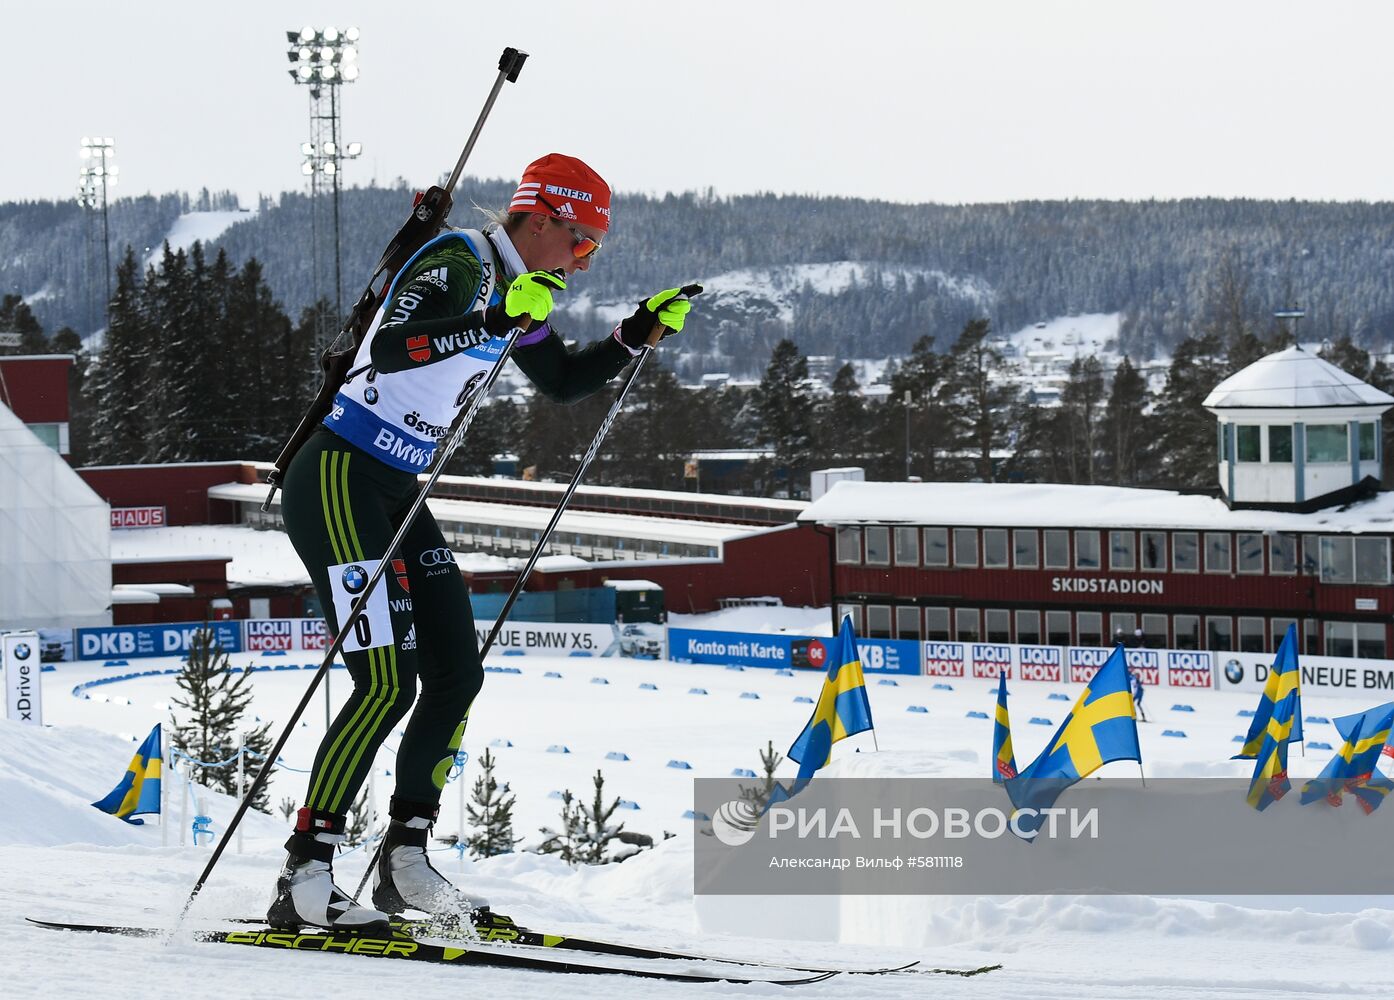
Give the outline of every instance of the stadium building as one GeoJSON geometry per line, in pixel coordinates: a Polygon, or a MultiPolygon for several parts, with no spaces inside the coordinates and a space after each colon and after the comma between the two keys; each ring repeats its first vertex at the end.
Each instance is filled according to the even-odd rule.
{"type": "Polygon", "coordinates": [[[1394,399],[1297,347],[1265,357],[1220,384],[1204,403],[1217,416],[1218,497],[1149,489],[1059,485],[841,482],[799,517],[827,534],[836,614],[848,613],[866,637],[1098,647],[1120,636],[1150,647],[1271,652],[1291,622],[1297,624],[1306,653],[1385,659],[1393,648],[1394,593],[1390,587],[1394,494],[1378,492],[1382,471],[1380,417],[1394,399]]]}

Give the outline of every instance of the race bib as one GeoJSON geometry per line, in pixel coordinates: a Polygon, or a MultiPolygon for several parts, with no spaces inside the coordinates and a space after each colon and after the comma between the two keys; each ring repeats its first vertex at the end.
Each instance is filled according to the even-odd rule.
{"type": "Polygon", "coordinates": [[[362,611],[350,622],[349,616],[355,602],[359,599],[379,564],[379,560],[365,560],[328,567],[336,617],[346,635],[342,648],[347,653],[390,645],[394,641],[386,580],[379,580],[362,611]]]}

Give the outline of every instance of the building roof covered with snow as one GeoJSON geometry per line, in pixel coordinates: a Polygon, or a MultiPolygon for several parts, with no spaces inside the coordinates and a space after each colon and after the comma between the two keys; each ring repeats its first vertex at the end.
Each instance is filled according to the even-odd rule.
{"type": "Polygon", "coordinates": [[[1187,530],[1394,532],[1394,493],[1381,493],[1363,502],[1307,514],[1288,511],[1233,510],[1221,499],[1166,490],[1104,486],[1051,484],[848,482],[837,483],[800,517],[801,521],[839,525],[880,524],[1015,527],[1167,528],[1187,530]]]}
{"type": "Polygon", "coordinates": [[[1221,382],[1205,399],[1203,405],[1211,410],[1236,408],[1255,409],[1337,408],[1394,405],[1393,397],[1298,346],[1294,346],[1265,356],[1221,382]]]}

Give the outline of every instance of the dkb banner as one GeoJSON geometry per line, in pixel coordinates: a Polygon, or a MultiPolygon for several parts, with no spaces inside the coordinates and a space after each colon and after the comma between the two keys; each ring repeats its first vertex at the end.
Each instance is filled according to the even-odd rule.
{"type": "Polygon", "coordinates": [[[42,693],[41,686],[42,670],[38,634],[32,631],[15,631],[0,636],[0,660],[5,678],[7,717],[12,720],[42,726],[42,693]]]}

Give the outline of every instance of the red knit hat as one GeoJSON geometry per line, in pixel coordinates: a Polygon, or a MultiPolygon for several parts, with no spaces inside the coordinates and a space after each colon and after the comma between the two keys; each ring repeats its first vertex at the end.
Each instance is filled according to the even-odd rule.
{"type": "Polygon", "coordinates": [[[609,231],[611,191],[606,182],[586,164],[577,158],[557,153],[550,153],[527,165],[508,211],[547,215],[609,231]]]}

